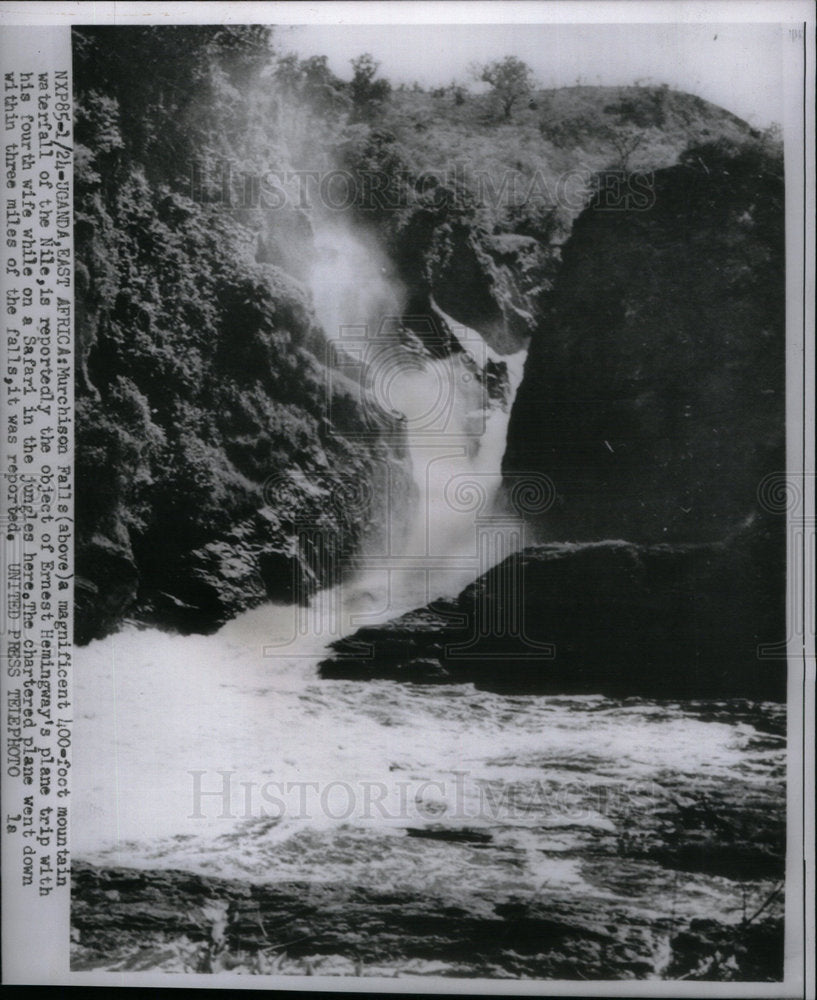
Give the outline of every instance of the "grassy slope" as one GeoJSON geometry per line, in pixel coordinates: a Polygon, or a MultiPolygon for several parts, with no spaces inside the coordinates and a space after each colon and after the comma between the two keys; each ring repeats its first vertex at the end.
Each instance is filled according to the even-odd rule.
{"type": "Polygon", "coordinates": [[[590,173],[618,166],[619,155],[606,130],[618,128],[617,114],[604,110],[623,100],[638,103],[653,98],[662,102],[663,122],[636,129],[644,135],[643,144],[631,155],[628,166],[634,170],[653,170],[672,165],[689,144],[716,138],[738,139],[747,135],[750,127],[735,116],[692,95],[649,88],[575,87],[535,92],[532,107],[521,101],[509,121],[503,120],[492,95],[469,95],[461,106],[454,103],[452,96],[434,97],[425,92],[397,91],[377,122],[392,130],[409,153],[410,162],[418,173],[428,170],[441,172],[457,163],[468,172],[489,175],[495,190],[501,190],[503,176],[518,174],[521,191],[527,191],[537,172],[544,177],[550,190],[555,191],[559,177],[572,171],[580,174],[566,181],[569,195],[583,191],[583,181],[590,173]],[[558,133],[547,139],[539,127],[545,121],[546,131],[558,133]]]}

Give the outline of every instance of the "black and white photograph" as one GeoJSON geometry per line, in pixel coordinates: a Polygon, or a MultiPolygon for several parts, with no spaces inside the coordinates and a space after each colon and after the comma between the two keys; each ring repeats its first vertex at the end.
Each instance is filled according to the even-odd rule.
{"type": "Polygon", "coordinates": [[[720,984],[730,997],[757,983],[772,997],[804,974],[802,807],[802,708],[813,615],[791,580],[814,569],[804,412],[802,269],[803,219],[791,219],[794,172],[803,157],[803,114],[793,123],[788,53],[804,48],[804,24],[736,17],[634,16],[612,2],[594,22],[556,3],[535,17],[445,18],[445,4],[400,5],[403,19],[306,17],[282,23],[273,4],[241,5],[241,16],[151,17],[96,24],[88,4],[70,26],[73,183],[73,633],[70,798],[70,973],[85,982],[218,983],[391,991],[625,990],[720,984]]]}

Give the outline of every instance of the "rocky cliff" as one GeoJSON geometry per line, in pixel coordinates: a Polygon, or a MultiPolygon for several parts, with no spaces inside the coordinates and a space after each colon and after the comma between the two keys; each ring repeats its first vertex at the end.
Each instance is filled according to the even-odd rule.
{"type": "Polygon", "coordinates": [[[655,172],[649,196],[639,203],[620,187],[620,178],[610,177],[575,223],[538,335],[532,340],[523,380],[512,413],[503,468],[509,473],[544,473],[554,482],[555,502],[538,520],[541,537],[576,541],[621,538],[639,542],[720,540],[756,509],[758,490],[765,476],[785,469],[785,308],[782,162],[756,141],[741,145],[711,144],[688,151],[678,166],[655,172]]]}

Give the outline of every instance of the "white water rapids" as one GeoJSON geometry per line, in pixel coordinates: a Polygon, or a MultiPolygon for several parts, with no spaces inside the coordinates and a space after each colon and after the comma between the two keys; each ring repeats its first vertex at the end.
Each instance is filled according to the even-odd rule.
{"type": "MultiPolygon", "coordinates": [[[[298,634],[298,608],[266,605],[243,615],[211,636],[176,636],[129,626],[76,652],[72,839],[74,855],[103,864],[184,868],[215,875],[265,880],[284,877],[457,893],[464,883],[493,892],[563,892],[612,899],[635,897],[649,910],[738,920],[740,899],[727,879],[687,873],[679,894],[677,874],[646,863],[630,889],[602,880],[581,854],[587,843],[616,845],[637,816],[705,781],[714,789],[735,782],[761,793],[775,784],[783,768],[783,744],[770,750],[753,725],[688,705],[587,697],[508,696],[474,690],[473,685],[431,686],[319,680],[315,667],[335,633],[298,634]],[[492,846],[424,840],[406,832],[426,827],[482,830],[492,846]],[[519,796],[520,808],[509,805],[509,789],[519,796]]],[[[406,415],[415,480],[420,496],[397,568],[373,566],[342,593],[339,632],[413,608],[442,593],[454,594],[482,568],[474,562],[474,512],[454,509],[446,492],[453,476],[481,476],[488,505],[497,486],[510,406],[488,405],[471,368],[460,360],[412,361],[407,354],[385,390],[393,407],[406,415]],[[441,393],[453,394],[436,426],[428,421],[441,393]]],[[[315,304],[327,330],[335,329],[357,301],[358,317],[396,308],[393,290],[378,260],[353,241],[341,249],[331,243],[315,275],[315,304]]],[[[311,611],[316,622],[338,595],[318,595],[311,611]]],[[[514,391],[521,373],[522,355],[507,360],[514,391]]],[[[472,352],[488,350],[470,330],[472,352]]]]}

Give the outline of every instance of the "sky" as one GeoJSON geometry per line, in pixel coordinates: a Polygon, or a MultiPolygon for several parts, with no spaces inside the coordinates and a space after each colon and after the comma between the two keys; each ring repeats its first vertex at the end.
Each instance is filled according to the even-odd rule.
{"type": "Polygon", "coordinates": [[[333,72],[347,80],[351,75],[349,59],[368,51],[381,63],[380,74],[395,84],[417,81],[425,87],[469,80],[469,63],[481,63],[512,54],[530,64],[543,87],[569,86],[579,82],[590,85],[627,85],[639,80],[687,91],[721,106],[759,127],[783,120],[783,48],[787,28],[776,24],[463,24],[449,25],[317,24],[275,28],[277,45],[284,51],[296,51],[300,56],[327,55],[333,72]]]}
{"type": "MultiPolygon", "coordinates": [[[[280,49],[304,55],[326,55],[335,74],[347,80],[351,74],[349,59],[368,51],[381,62],[381,73],[393,82],[431,86],[468,81],[468,64],[515,55],[531,65],[543,87],[570,86],[580,79],[584,84],[622,86],[641,80],[690,92],[729,110],[760,128],[789,118],[783,105],[784,75],[796,76],[802,55],[802,21],[814,22],[813,0],[512,0],[331,0],[267,0],[196,3],[164,0],[160,3],[100,0],[94,3],[0,0],[0,19],[6,23],[262,23],[274,25],[280,49]],[[800,26],[799,40],[789,37],[789,30],[800,26]]],[[[799,108],[800,94],[791,97],[799,108]]]]}

